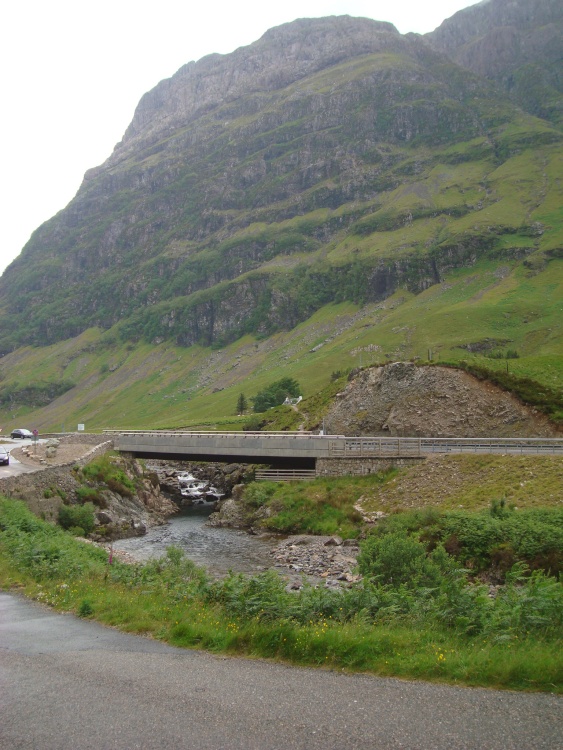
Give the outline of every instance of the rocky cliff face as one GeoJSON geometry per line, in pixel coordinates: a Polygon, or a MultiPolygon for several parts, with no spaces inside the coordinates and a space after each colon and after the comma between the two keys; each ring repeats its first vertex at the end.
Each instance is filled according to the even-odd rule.
{"type": "Polygon", "coordinates": [[[37,230],[22,253],[0,280],[0,353],[24,344],[41,345],[69,338],[94,325],[106,329],[116,325],[121,338],[157,342],[169,339],[184,347],[196,343],[221,345],[249,332],[264,336],[297,325],[325,304],[347,300],[360,304],[384,299],[402,287],[415,294],[438,282],[453,269],[472,264],[485,255],[519,258],[540,248],[545,228],[533,215],[551,187],[534,188],[507,211],[497,170],[526,149],[541,149],[541,167],[547,175],[561,140],[560,133],[525,117],[481,78],[455,64],[417,35],[402,36],[389,24],[346,17],[302,20],[273,29],[253,44],[226,56],[212,55],[189,64],[144,96],[124,137],[105,164],[88,172],[76,197],[67,208],[37,230]]]}
{"type": "Polygon", "coordinates": [[[419,367],[412,363],[401,362],[382,367],[369,368],[357,374],[338,396],[325,421],[327,431],[336,434],[381,436],[432,437],[557,437],[558,433],[546,418],[523,405],[507,393],[488,383],[481,382],[463,371],[440,367],[419,367]]]}
{"type": "MultiPolygon", "coordinates": [[[[129,153],[137,151],[159,141],[202,116],[218,110],[218,123],[225,119],[225,104],[230,117],[239,113],[250,114],[248,103],[242,104],[240,100],[253,95],[267,96],[328,68],[363,55],[378,53],[400,54],[408,51],[409,43],[391,24],[344,16],[312,20],[302,19],[274,28],[265,33],[262,38],[248,47],[240,48],[230,55],[209,55],[197,62],[191,62],[183,67],[171,78],[161,82],[142,98],[122,142],[117,145],[108,165],[116,164],[129,153]],[[238,106],[231,106],[238,101],[238,106]]],[[[262,108],[261,103],[256,98],[253,109],[257,111],[262,108]]]]}
{"type": "Polygon", "coordinates": [[[425,36],[434,46],[461,65],[486,78],[497,81],[518,104],[536,116],[547,118],[559,126],[563,124],[563,5],[557,0],[530,0],[519,2],[512,0],[486,0],[459,12],[445,21],[433,32],[425,36]]]}

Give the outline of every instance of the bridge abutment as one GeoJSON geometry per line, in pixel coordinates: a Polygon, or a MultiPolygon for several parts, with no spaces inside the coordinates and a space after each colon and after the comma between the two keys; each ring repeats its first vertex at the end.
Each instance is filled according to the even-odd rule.
{"type": "Polygon", "coordinates": [[[316,464],[316,476],[328,476],[363,475],[375,473],[393,468],[406,468],[425,461],[427,457],[423,457],[385,458],[353,457],[339,458],[318,458],[316,464]]]}

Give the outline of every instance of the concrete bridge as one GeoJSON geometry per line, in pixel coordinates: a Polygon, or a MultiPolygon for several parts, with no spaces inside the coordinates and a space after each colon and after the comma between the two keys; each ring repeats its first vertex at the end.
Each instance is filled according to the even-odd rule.
{"type": "Polygon", "coordinates": [[[406,464],[423,460],[427,455],[437,453],[468,453],[524,455],[563,455],[563,439],[525,438],[411,438],[389,437],[349,437],[338,435],[323,435],[299,432],[223,432],[145,431],[106,431],[105,433],[112,436],[117,450],[141,458],[264,464],[279,469],[308,470],[317,474],[366,473],[376,470],[384,463],[406,464]]]}

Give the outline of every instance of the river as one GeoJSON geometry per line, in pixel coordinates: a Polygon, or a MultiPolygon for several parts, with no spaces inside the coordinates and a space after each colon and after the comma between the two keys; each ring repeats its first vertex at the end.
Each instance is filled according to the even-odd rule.
{"type": "Polygon", "coordinates": [[[271,567],[273,562],[270,552],[280,541],[280,537],[252,536],[243,531],[221,528],[207,527],[205,523],[213,509],[211,504],[192,506],[171,517],[165,525],[151,528],[145,536],[119,540],[113,543],[114,550],[123,551],[140,561],[164,555],[168,546],[181,547],[189,558],[215,575],[225,575],[229,570],[253,574],[271,567]]]}

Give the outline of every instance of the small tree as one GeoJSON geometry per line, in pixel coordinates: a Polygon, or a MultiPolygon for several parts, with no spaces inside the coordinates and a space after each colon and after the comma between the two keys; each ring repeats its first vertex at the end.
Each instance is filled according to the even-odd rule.
{"type": "Polygon", "coordinates": [[[237,402],[237,414],[240,416],[244,414],[248,408],[248,403],[246,397],[244,393],[240,393],[237,402]]]}

